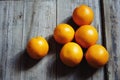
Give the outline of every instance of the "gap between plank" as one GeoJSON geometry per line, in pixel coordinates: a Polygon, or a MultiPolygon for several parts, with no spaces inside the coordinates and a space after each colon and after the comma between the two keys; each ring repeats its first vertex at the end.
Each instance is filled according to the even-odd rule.
{"type": "MultiPolygon", "coordinates": [[[[104,8],[104,4],[103,0],[100,0],[100,8],[101,16],[100,14],[101,18],[101,22],[102,36],[102,44],[106,49],[106,39],[105,26],[105,21],[104,8]]],[[[104,80],[108,80],[108,73],[107,75],[108,69],[107,70],[108,66],[109,65],[105,65],[104,68],[104,80]]]]}

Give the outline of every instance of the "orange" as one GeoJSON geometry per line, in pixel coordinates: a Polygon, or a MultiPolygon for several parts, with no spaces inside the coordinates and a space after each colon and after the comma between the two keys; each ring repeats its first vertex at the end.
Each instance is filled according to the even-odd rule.
{"type": "Polygon", "coordinates": [[[28,43],[27,46],[27,51],[29,56],[34,59],[39,59],[47,55],[49,48],[48,41],[47,43],[46,39],[40,36],[32,38],[31,38],[28,43]]]}
{"type": "Polygon", "coordinates": [[[97,42],[98,38],[98,32],[97,31],[93,26],[89,25],[84,25],[80,27],[79,27],[75,34],[75,39],[77,43],[81,45],[81,47],[86,48],[87,48],[93,45],[97,42]]]}
{"type": "Polygon", "coordinates": [[[94,13],[92,9],[86,5],[82,4],[84,5],[81,5],[79,6],[74,9],[72,17],[73,17],[73,21],[78,25],[80,26],[83,25],[87,25],[91,24],[92,20],[93,22],[94,17],[94,13]]]}
{"type": "Polygon", "coordinates": [[[97,44],[94,45],[89,48],[88,49],[85,55],[85,57],[88,63],[93,67],[98,68],[103,66],[107,63],[109,58],[109,54],[107,50],[101,45],[97,44]]]}
{"type": "Polygon", "coordinates": [[[64,44],[73,40],[75,32],[74,31],[74,30],[70,25],[66,24],[62,23],[64,24],[60,24],[55,28],[54,33],[54,38],[58,43],[63,44],[64,44]]]}
{"type": "Polygon", "coordinates": [[[73,67],[77,65],[81,62],[83,56],[83,52],[81,48],[77,43],[73,42],[69,42],[65,44],[62,48],[60,52],[60,58],[62,62],[66,65],[70,67],[73,67]]]}

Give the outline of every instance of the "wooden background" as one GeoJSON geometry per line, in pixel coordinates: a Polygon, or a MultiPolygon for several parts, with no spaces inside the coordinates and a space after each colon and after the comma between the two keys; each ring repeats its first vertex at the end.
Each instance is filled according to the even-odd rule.
{"type": "Polygon", "coordinates": [[[120,0],[0,0],[0,80],[120,80],[120,26],[120,0]],[[74,68],[70,68],[62,64],[62,63],[59,58],[59,52],[62,46],[55,42],[52,35],[53,35],[53,31],[57,24],[62,23],[67,23],[71,25],[76,29],[78,27],[73,21],[71,17],[73,11],[75,7],[80,5],[81,4],[85,4],[91,7],[95,13],[95,17],[93,22],[92,25],[96,27],[99,33],[99,39],[98,43],[103,45],[106,47],[110,54],[110,59],[107,65],[99,69],[95,69],[90,67],[85,60],[84,58],[81,63],[81,64],[74,68]],[[48,55],[42,59],[38,61],[31,59],[26,53],[26,45],[29,39],[35,36],[42,36],[46,38],[49,43],[50,47],[50,49],[48,55]]]}

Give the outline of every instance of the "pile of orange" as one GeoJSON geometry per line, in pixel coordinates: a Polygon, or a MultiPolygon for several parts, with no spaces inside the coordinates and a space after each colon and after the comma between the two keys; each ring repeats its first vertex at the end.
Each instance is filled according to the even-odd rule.
{"type": "MultiPolygon", "coordinates": [[[[60,58],[63,63],[68,66],[73,67],[79,64],[84,55],[88,63],[89,64],[94,67],[97,68],[104,66],[108,61],[109,57],[109,53],[108,52],[102,45],[98,44],[96,44],[99,36],[98,37],[98,33],[95,27],[89,24],[93,23],[92,22],[94,18],[94,13],[92,9],[86,5],[80,5],[74,9],[72,17],[73,17],[73,21],[79,26],[81,26],[75,31],[73,28],[73,27],[68,24],[64,23],[57,25],[57,26],[54,30],[54,34],[53,34],[55,41],[61,44],[63,44],[63,46],[60,52],[60,58]],[[83,54],[83,52],[82,48],[87,48],[87,50],[85,54],[83,54]],[[75,39],[75,40],[73,43],[73,39],[75,39]]],[[[27,49],[29,56],[33,58],[34,59],[39,59],[47,55],[49,48],[49,46],[46,40],[42,37],[35,37],[37,38],[33,38],[28,42],[27,49]]]]}

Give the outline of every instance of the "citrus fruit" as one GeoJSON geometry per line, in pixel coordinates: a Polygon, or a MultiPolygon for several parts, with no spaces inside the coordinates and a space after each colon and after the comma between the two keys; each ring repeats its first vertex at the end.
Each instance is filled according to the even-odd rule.
{"type": "Polygon", "coordinates": [[[103,66],[107,63],[109,58],[109,54],[107,50],[101,45],[97,44],[94,45],[88,48],[87,53],[86,51],[85,57],[88,63],[93,67],[98,68],[103,66]]]}
{"type": "Polygon", "coordinates": [[[70,67],[73,67],[77,65],[81,62],[83,56],[83,52],[81,48],[77,43],[73,42],[69,42],[65,44],[62,48],[60,52],[60,58],[62,62],[66,65],[70,67]]]}
{"type": "Polygon", "coordinates": [[[27,51],[29,56],[34,59],[39,59],[47,55],[49,48],[48,41],[47,43],[46,39],[40,36],[32,38],[31,38],[28,43],[27,46],[27,51]]]}
{"type": "Polygon", "coordinates": [[[74,32],[75,34],[74,30],[70,25],[62,23],[63,24],[60,24],[55,28],[54,33],[54,37],[57,42],[61,44],[64,44],[73,40],[74,36],[74,32]]]}
{"type": "Polygon", "coordinates": [[[73,17],[73,21],[78,25],[80,26],[83,25],[87,25],[91,24],[92,20],[93,22],[94,17],[94,13],[92,9],[86,5],[82,4],[84,5],[81,5],[79,6],[74,9],[72,17],[73,17]]]}
{"type": "Polygon", "coordinates": [[[95,44],[97,42],[98,38],[98,32],[97,31],[93,26],[89,25],[84,25],[80,27],[79,27],[76,32],[75,35],[75,39],[77,43],[81,45],[81,47],[86,48],[90,47],[90,46],[95,44]]]}

